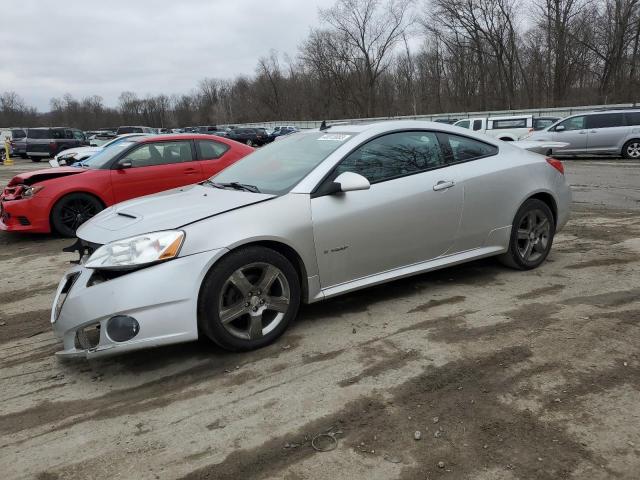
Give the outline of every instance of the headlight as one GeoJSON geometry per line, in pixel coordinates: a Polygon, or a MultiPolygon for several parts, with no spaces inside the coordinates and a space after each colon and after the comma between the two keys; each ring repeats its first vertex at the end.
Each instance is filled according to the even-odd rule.
{"type": "Polygon", "coordinates": [[[86,268],[111,270],[126,270],[164,261],[175,258],[178,254],[183,243],[185,235],[183,231],[165,231],[145,234],[109,243],[97,249],[91,256],[85,265],[86,268]]]}
{"type": "Polygon", "coordinates": [[[28,186],[24,185],[23,188],[22,193],[21,191],[22,198],[28,198],[32,197],[40,191],[44,189],[44,186],[28,186]]]}
{"type": "Polygon", "coordinates": [[[59,154],[58,157],[60,159],[67,159],[74,158],[77,153],[78,152],[69,152],[71,153],[67,153],[59,154]]]}

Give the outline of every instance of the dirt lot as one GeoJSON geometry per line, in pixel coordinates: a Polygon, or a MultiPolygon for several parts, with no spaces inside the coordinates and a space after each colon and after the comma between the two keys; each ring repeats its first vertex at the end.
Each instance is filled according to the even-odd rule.
{"type": "MultiPolygon", "coordinates": [[[[48,313],[55,286],[71,255],[59,252],[69,241],[39,236],[20,237],[0,234],[0,468],[2,478],[77,479],[341,479],[345,478],[390,479],[638,479],[640,468],[640,162],[574,161],[566,163],[576,202],[571,222],[557,237],[549,261],[537,270],[525,273],[506,270],[490,259],[400,281],[304,308],[300,319],[276,345],[248,354],[228,354],[205,342],[153,350],[101,361],[61,361],[52,354],[60,347],[49,330],[48,313]],[[322,432],[334,432],[337,448],[320,453],[311,447],[311,438],[322,432]]],[[[12,173],[0,165],[0,184],[12,173]]],[[[320,448],[331,444],[327,436],[317,438],[320,448]]],[[[34,167],[23,161],[13,171],[34,167]]]]}

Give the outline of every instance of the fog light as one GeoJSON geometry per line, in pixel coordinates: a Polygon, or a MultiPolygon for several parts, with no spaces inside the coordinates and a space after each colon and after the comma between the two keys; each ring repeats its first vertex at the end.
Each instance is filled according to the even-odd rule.
{"type": "Polygon", "coordinates": [[[139,323],[133,318],[129,316],[118,315],[109,319],[107,323],[107,334],[114,342],[122,342],[127,341],[135,337],[139,331],[139,323]]]}

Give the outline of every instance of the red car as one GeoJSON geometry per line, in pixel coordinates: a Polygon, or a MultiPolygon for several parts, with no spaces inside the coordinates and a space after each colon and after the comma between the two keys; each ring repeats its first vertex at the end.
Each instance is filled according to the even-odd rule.
{"type": "Polygon", "coordinates": [[[255,150],[235,141],[211,135],[184,134],[174,135],[132,137],[107,148],[74,166],[53,168],[26,172],[11,179],[0,198],[0,230],[47,233],[53,231],[65,236],[75,236],[75,231],[81,224],[106,207],[129,199],[203,181],[255,150]]]}

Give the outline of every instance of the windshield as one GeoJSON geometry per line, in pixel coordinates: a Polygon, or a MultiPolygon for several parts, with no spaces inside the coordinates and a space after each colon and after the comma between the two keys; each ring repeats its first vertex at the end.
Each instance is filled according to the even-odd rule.
{"type": "Polygon", "coordinates": [[[255,151],[216,175],[211,180],[217,183],[235,183],[256,186],[260,192],[279,195],[287,192],[297,184],[334,151],[350,138],[352,134],[318,132],[314,131],[310,133],[297,133],[272,143],[255,151]]]}
{"type": "Polygon", "coordinates": [[[118,137],[108,142],[103,145],[104,148],[115,145],[124,141],[130,141],[131,139],[143,136],[144,135],[129,135],[131,136],[118,137]]]}
{"type": "Polygon", "coordinates": [[[109,164],[112,160],[122,152],[136,143],[136,142],[126,137],[126,141],[121,141],[116,144],[111,146],[111,148],[106,148],[77,164],[79,166],[86,167],[92,169],[99,169],[104,167],[109,164]]]}

